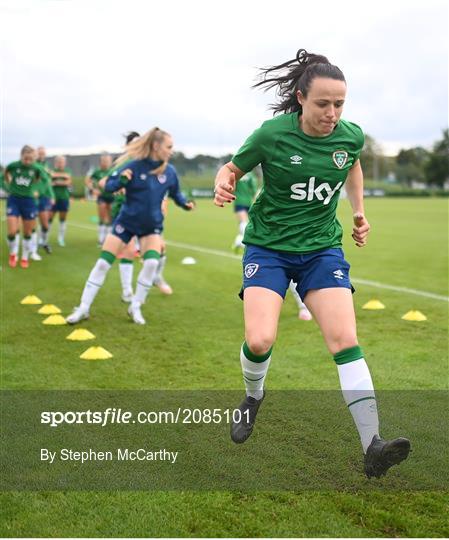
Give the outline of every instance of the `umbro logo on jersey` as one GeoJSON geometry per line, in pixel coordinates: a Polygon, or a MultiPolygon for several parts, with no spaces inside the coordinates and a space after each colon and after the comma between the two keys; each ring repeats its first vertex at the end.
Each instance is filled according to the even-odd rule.
{"type": "Polygon", "coordinates": [[[327,205],[330,201],[335,193],[340,189],[344,182],[339,182],[332,190],[331,186],[327,182],[320,184],[315,188],[315,177],[311,177],[308,183],[296,183],[291,186],[291,191],[294,193],[290,195],[290,198],[297,200],[305,200],[310,201],[316,198],[321,201],[323,201],[323,205],[327,205]],[[301,189],[306,188],[308,189],[301,189]]]}
{"type": "Polygon", "coordinates": [[[334,270],[333,274],[335,278],[340,279],[340,280],[344,278],[344,274],[340,269],[335,271],[334,270]]]}
{"type": "Polygon", "coordinates": [[[140,178],[141,180],[145,180],[147,177],[147,175],[143,173],[141,175],[140,173],[140,178]]]}
{"type": "Polygon", "coordinates": [[[345,151],[339,150],[341,151],[335,151],[333,154],[333,160],[336,166],[340,169],[342,169],[346,163],[348,158],[348,153],[345,151]]]}
{"type": "Polygon", "coordinates": [[[300,165],[303,163],[301,163],[303,158],[301,156],[297,155],[294,155],[290,157],[290,163],[296,165],[300,165]]]}
{"type": "Polygon", "coordinates": [[[251,278],[257,271],[259,268],[259,264],[254,263],[250,263],[246,265],[244,271],[245,275],[247,278],[251,278]]]}

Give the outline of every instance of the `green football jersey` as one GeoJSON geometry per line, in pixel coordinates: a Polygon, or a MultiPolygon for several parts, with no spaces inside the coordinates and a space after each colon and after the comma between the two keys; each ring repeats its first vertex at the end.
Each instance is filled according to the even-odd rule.
{"type": "Polygon", "coordinates": [[[20,197],[33,197],[38,188],[37,189],[37,184],[41,178],[42,172],[34,162],[32,165],[24,165],[20,160],[7,165],[5,172],[9,173],[11,179],[8,188],[8,192],[12,195],[20,197]]]}
{"type": "Polygon", "coordinates": [[[234,202],[235,205],[238,205],[250,207],[252,203],[257,192],[258,185],[257,184],[257,177],[253,172],[249,172],[242,177],[237,183],[235,193],[236,198],[234,202]]]}
{"type": "MultiPolygon", "coordinates": [[[[111,210],[111,216],[114,220],[118,215],[124,202],[126,201],[126,195],[120,192],[114,193],[114,201],[111,210]]],[[[124,165],[132,161],[131,157],[124,162],[119,165],[114,165],[110,170],[110,175],[116,170],[124,165]]]]}
{"type": "Polygon", "coordinates": [[[93,182],[94,188],[99,189],[102,197],[104,199],[111,202],[114,200],[114,194],[106,192],[98,186],[98,182],[103,178],[110,175],[112,171],[112,168],[106,169],[96,168],[90,176],[93,182]]]}
{"type": "Polygon", "coordinates": [[[114,198],[111,209],[111,215],[112,219],[115,219],[118,215],[120,211],[122,206],[126,199],[126,195],[121,193],[114,194],[114,198]]]}
{"type": "Polygon", "coordinates": [[[340,191],[346,180],[349,170],[358,159],[364,144],[364,134],[358,125],[341,119],[332,133],[323,137],[313,137],[305,134],[300,127],[297,112],[278,116],[265,122],[250,136],[231,160],[243,172],[251,171],[256,165],[261,164],[263,172],[263,186],[249,213],[249,222],[244,234],[244,243],[258,245],[275,250],[302,253],[328,248],[341,246],[343,229],[336,216],[336,212],[340,191]]]}
{"type": "Polygon", "coordinates": [[[42,162],[36,161],[35,164],[41,171],[41,176],[40,180],[36,185],[36,189],[39,196],[46,197],[54,200],[55,196],[51,182],[52,180],[50,176],[48,166],[46,162],[42,162]]]}
{"type": "MultiPolygon", "coordinates": [[[[55,196],[55,199],[66,200],[70,199],[70,191],[68,186],[58,186],[53,183],[52,185],[55,196]]],[[[58,177],[57,174],[59,172],[68,174],[72,175],[70,169],[65,168],[62,170],[57,170],[55,169],[51,171],[54,175],[56,172],[56,175],[52,177],[52,182],[56,182],[62,180],[66,180],[65,176],[58,177]]]]}

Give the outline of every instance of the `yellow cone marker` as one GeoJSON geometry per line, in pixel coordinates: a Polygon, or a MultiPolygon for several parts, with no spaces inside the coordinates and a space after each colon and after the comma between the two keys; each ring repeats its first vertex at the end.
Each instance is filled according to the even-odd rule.
{"type": "Polygon", "coordinates": [[[44,318],[43,324],[50,325],[66,325],[67,323],[64,317],[60,315],[56,314],[52,315],[51,315],[45,319],[44,318]]]}
{"type": "Polygon", "coordinates": [[[37,313],[45,315],[60,314],[61,310],[56,306],[51,304],[46,304],[39,309],[37,313]]]}
{"type": "Polygon", "coordinates": [[[378,310],[385,309],[385,305],[380,302],[379,300],[374,299],[372,300],[371,300],[362,306],[362,309],[369,310],[378,310]]]}
{"type": "Polygon", "coordinates": [[[95,338],[95,335],[85,329],[76,329],[67,336],[66,339],[74,341],[83,341],[93,339],[95,338]]]}
{"type": "Polygon", "coordinates": [[[103,348],[98,346],[96,347],[94,346],[89,348],[82,354],[80,356],[81,359],[90,360],[97,360],[108,359],[113,357],[113,355],[103,348]]]}
{"type": "Polygon", "coordinates": [[[425,321],[428,319],[427,318],[424,314],[417,310],[412,310],[403,315],[402,318],[403,320],[412,321],[425,321]]]}
{"type": "Polygon", "coordinates": [[[42,302],[37,296],[33,295],[28,295],[22,299],[20,303],[24,305],[37,305],[42,304],[42,302]]]}

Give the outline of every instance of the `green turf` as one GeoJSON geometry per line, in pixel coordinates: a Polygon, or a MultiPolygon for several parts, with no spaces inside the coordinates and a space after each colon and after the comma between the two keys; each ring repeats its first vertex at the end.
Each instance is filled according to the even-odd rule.
{"type": "MultiPolygon", "coordinates": [[[[3,389],[238,389],[242,387],[238,353],[243,335],[242,305],[237,295],[240,285],[240,264],[229,249],[237,230],[231,208],[216,209],[210,201],[199,201],[197,212],[187,214],[170,204],[166,230],[167,242],[189,244],[192,248],[169,245],[166,277],[176,292],[168,298],[153,290],[143,310],[149,324],[143,328],[128,322],[125,305],[121,302],[118,269],[113,268],[92,309],[92,318],[84,326],[97,336],[95,343],[114,353],[112,361],[84,362],[78,357],[92,342],[71,343],[65,339],[71,328],[44,326],[35,306],[20,306],[21,297],[35,293],[46,303],[56,303],[66,315],[78,303],[83,284],[100,251],[96,248],[95,203],[76,202],[70,212],[66,248],[58,248],[53,230],[54,253],[27,270],[7,268],[7,252],[2,241],[2,337],[1,382],[3,389]],[[194,246],[228,253],[229,257],[194,250],[194,246]],[[198,264],[189,267],[180,263],[185,256],[194,256],[198,264]]],[[[4,493],[1,498],[1,535],[6,536],[308,536],[356,537],[383,536],[445,536],[449,535],[447,493],[411,492],[402,493],[260,492],[252,494],[217,492],[96,493],[84,492],[4,493]]],[[[447,389],[447,337],[448,303],[432,298],[355,283],[359,340],[365,352],[376,388],[385,390],[406,389],[447,389]],[[412,309],[420,309],[429,319],[423,323],[404,322],[400,316],[412,309]],[[387,305],[384,311],[365,311],[360,308],[373,297],[387,305]]],[[[372,229],[368,247],[359,249],[352,245],[350,235],[350,212],[347,201],[342,201],[339,212],[345,231],[344,249],[352,268],[352,277],[447,296],[447,201],[439,199],[368,199],[365,204],[372,229]]],[[[337,373],[315,324],[299,322],[293,298],[287,297],[280,322],[278,336],[267,384],[270,389],[338,389],[337,373]]]]}

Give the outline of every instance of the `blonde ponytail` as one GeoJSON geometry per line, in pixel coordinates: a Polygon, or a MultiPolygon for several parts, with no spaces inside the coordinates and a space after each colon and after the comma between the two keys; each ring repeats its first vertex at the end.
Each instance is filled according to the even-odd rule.
{"type": "MultiPolygon", "coordinates": [[[[154,143],[161,143],[168,134],[168,133],[156,127],[141,136],[136,138],[129,143],[126,148],[126,152],[116,160],[115,165],[121,165],[129,159],[138,160],[149,158],[153,149],[154,143]]],[[[161,165],[151,172],[153,174],[162,174],[166,169],[168,162],[164,161],[161,165]]]]}

